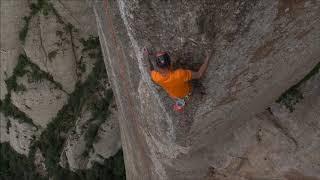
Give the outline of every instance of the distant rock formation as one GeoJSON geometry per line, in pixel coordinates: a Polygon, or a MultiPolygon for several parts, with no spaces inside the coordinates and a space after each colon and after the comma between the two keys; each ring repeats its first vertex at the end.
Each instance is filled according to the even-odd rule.
{"type": "Polygon", "coordinates": [[[37,172],[41,175],[52,177],[52,169],[59,168],[60,165],[73,171],[90,169],[95,163],[104,164],[105,160],[115,155],[121,148],[121,144],[116,105],[113,101],[113,95],[102,58],[93,9],[88,1],[84,0],[69,1],[65,0],[54,1],[50,0],[14,1],[1,0],[1,25],[0,98],[0,143],[8,143],[17,153],[22,154],[34,160],[37,172]]]}

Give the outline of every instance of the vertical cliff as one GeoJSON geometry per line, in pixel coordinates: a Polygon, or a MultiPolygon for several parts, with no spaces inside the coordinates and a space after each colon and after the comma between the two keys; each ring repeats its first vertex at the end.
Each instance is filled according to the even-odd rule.
{"type": "Polygon", "coordinates": [[[309,179],[320,177],[319,132],[319,57],[320,42],[319,1],[311,0],[296,1],[292,0],[214,1],[207,0],[189,1],[152,0],[148,1],[136,0],[96,0],[94,5],[99,35],[108,73],[115,95],[120,114],[120,127],[128,179],[191,179],[309,179]],[[197,69],[204,59],[204,49],[214,51],[205,79],[193,83],[194,89],[192,97],[184,113],[174,113],[171,107],[173,103],[161,89],[153,84],[149,77],[141,51],[145,46],[168,51],[174,58],[175,66],[184,68],[197,69]]]}

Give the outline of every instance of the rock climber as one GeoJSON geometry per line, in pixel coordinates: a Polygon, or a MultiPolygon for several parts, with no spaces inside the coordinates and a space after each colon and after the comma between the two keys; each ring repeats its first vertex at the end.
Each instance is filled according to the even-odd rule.
{"type": "Polygon", "coordinates": [[[173,70],[171,64],[171,58],[167,52],[159,52],[155,53],[155,68],[150,58],[151,53],[149,52],[147,48],[144,48],[144,54],[147,58],[149,62],[148,65],[150,70],[150,74],[152,79],[155,83],[159,85],[167,92],[170,97],[176,101],[174,108],[175,110],[181,106],[183,107],[185,103],[184,101],[191,93],[192,89],[190,81],[194,79],[200,79],[204,74],[208,66],[210,56],[208,51],[206,51],[206,57],[203,64],[201,66],[198,71],[194,71],[186,69],[179,69],[173,70]]]}

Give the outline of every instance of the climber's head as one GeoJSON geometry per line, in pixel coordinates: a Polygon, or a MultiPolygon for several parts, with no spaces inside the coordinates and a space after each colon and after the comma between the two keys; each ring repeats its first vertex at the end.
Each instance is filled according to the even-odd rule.
{"type": "Polygon", "coordinates": [[[169,54],[166,52],[157,52],[156,55],[156,62],[157,66],[161,69],[170,69],[171,62],[169,54]]]}

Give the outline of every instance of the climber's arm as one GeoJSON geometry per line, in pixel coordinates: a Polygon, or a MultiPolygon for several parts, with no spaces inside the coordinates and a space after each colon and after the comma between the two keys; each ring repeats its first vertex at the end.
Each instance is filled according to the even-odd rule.
{"type": "Polygon", "coordinates": [[[150,57],[148,57],[149,67],[150,68],[148,68],[150,72],[155,69],[154,66],[151,61],[150,57]]]}
{"type": "Polygon", "coordinates": [[[198,71],[195,72],[194,70],[192,73],[192,79],[200,79],[204,74],[208,66],[209,62],[209,61],[211,54],[208,53],[210,52],[206,52],[206,57],[203,64],[201,66],[198,71]]]}
{"type": "Polygon", "coordinates": [[[146,65],[149,72],[150,73],[155,69],[153,64],[151,60],[150,53],[147,48],[144,48],[144,53],[143,51],[144,59],[146,59],[148,62],[146,65]]]}

